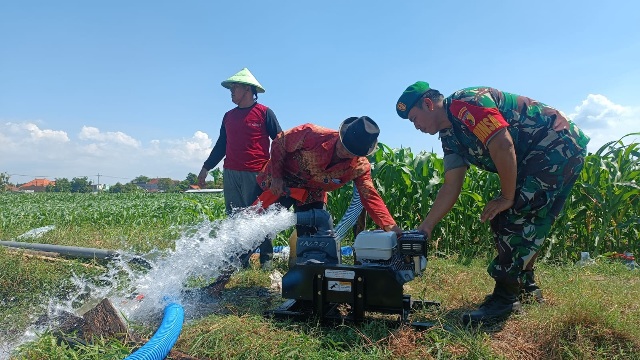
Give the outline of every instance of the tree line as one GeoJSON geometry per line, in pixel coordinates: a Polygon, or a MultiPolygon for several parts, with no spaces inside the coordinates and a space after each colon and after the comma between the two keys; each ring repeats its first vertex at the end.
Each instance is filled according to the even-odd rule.
{"type": "MultiPolygon", "coordinates": [[[[75,177],[70,180],[67,178],[55,178],[55,183],[46,186],[45,192],[62,193],[87,193],[94,192],[94,183],[86,177],[75,177]]],[[[112,193],[132,193],[149,191],[149,184],[152,178],[141,175],[124,184],[119,182],[110,186],[106,190],[99,189],[96,191],[112,193]]],[[[189,189],[193,185],[197,185],[197,175],[189,172],[185,179],[181,181],[174,180],[169,178],[157,178],[157,191],[164,192],[182,192],[189,189]]],[[[217,168],[209,172],[213,180],[207,181],[205,188],[222,188],[222,171],[217,168]]],[[[13,184],[9,182],[10,175],[5,172],[0,172],[0,192],[7,191],[11,185],[17,187],[21,184],[13,184]]]]}

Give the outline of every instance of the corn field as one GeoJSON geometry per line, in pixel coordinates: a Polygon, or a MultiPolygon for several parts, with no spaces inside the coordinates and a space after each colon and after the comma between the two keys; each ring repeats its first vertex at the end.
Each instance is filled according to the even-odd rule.
{"type": "MultiPolygon", "coordinates": [[[[640,177],[640,143],[624,145],[623,138],[604,146],[586,157],[584,169],[542,249],[549,258],[577,258],[582,250],[596,255],[614,251],[640,253],[640,186],[637,181],[640,177]]],[[[35,228],[51,225],[61,228],[89,228],[93,231],[121,232],[125,229],[148,229],[165,228],[198,223],[205,216],[212,220],[225,217],[222,196],[179,194],[110,194],[106,193],[94,194],[51,193],[29,194],[0,193],[0,240],[12,240],[19,235],[35,228]]],[[[408,149],[395,149],[380,143],[378,150],[370,156],[374,182],[399,226],[404,229],[415,229],[428,212],[443,181],[443,160],[433,153],[423,152],[415,154],[408,149]]],[[[493,199],[499,192],[498,176],[471,167],[467,173],[460,198],[452,210],[435,229],[430,246],[431,253],[459,254],[467,257],[494,253],[489,224],[479,222],[479,215],[488,200],[493,199]]],[[[340,219],[352,197],[352,184],[330,193],[328,208],[336,221],[340,219]]],[[[276,245],[286,245],[286,234],[276,238],[276,245]]],[[[376,227],[372,221],[367,220],[368,229],[376,227]]]]}
{"type": "Polygon", "coordinates": [[[117,226],[167,226],[188,224],[201,220],[203,211],[222,217],[224,213],[224,204],[220,198],[208,205],[193,195],[189,196],[178,194],[154,194],[138,193],[116,194],[103,193],[97,194],[65,193],[31,193],[29,194],[8,194],[0,195],[3,203],[0,213],[0,227],[5,237],[11,237],[34,228],[51,225],[58,227],[77,226],[90,226],[101,229],[117,226]]]}
{"type": "MultiPolygon", "coordinates": [[[[551,258],[579,258],[579,252],[586,251],[596,255],[614,251],[640,253],[640,160],[640,144],[636,142],[626,145],[622,142],[626,137],[640,135],[640,133],[634,133],[607,144],[585,158],[585,165],[560,216],[557,220],[541,252],[551,258]]],[[[414,155],[409,149],[392,149],[381,143],[378,150],[370,157],[374,182],[399,226],[404,229],[416,228],[427,214],[444,179],[443,160],[432,153],[422,152],[414,155]]],[[[483,253],[493,253],[493,242],[489,224],[480,222],[479,217],[486,202],[498,196],[500,188],[497,175],[471,167],[467,172],[460,197],[452,210],[435,229],[431,243],[431,252],[457,253],[467,257],[483,253]]],[[[352,192],[350,185],[330,194],[329,208],[338,220],[349,204],[352,192]]],[[[366,225],[374,226],[369,219],[366,225]]]]}

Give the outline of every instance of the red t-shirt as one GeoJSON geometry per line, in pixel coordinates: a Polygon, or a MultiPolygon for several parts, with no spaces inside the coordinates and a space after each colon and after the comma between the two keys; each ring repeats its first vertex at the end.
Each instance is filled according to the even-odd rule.
{"type": "Polygon", "coordinates": [[[256,103],[252,106],[247,108],[235,108],[227,112],[223,118],[219,137],[209,157],[204,164],[204,168],[209,170],[216,166],[224,156],[224,168],[233,170],[257,172],[262,168],[269,158],[270,138],[274,139],[281,130],[275,115],[271,109],[261,104],[256,103]]]}

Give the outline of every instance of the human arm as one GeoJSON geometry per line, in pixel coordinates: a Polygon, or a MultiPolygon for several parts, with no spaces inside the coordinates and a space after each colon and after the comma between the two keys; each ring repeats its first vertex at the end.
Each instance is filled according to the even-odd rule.
{"type": "Polygon", "coordinates": [[[481,215],[480,219],[482,222],[493,219],[499,213],[513,206],[515,199],[515,193],[517,173],[517,164],[513,141],[508,131],[504,129],[493,136],[489,141],[487,145],[491,157],[496,167],[500,181],[501,191],[501,195],[487,203],[481,215]]]}
{"type": "Polygon", "coordinates": [[[269,187],[275,196],[282,196],[285,192],[284,172],[285,163],[289,158],[288,154],[305,149],[307,139],[313,136],[313,128],[305,124],[286,131],[280,132],[273,141],[271,145],[269,165],[270,167],[270,182],[269,187]]]}
{"type": "Polygon", "coordinates": [[[460,194],[465,175],[467,170],[467,166],[461,166],[449,170],[445,172],[444,182],[437,195],[432,207],[427,215],[418,228],[418,230],[427,234],[429,238],[431,238],[432,232],[435,227],[453,207],[460,194]]]}
{"type": "Polygon", "coordinates": [[[398,226],[394,224],[395,225],[387,225],[383,227],[383,230],[387,232],[392,231],[397,235],[400,236],[402,235],[402,229],[398,227],[398,226]]]}
{"type": "Polygon", "coordinates": [[[582,132],[571,119],[561,111],[546,105],[543,105],[541,109],[542,114],[547,117],[550,117],[553,121],[552,127],[554,131],[558,132],[563,131],[567,131],[569,136],[574,139],[576,145],[583,149],[585,149],[589,141],[589,137],[582,132]]]}
{"type": "MultiPolygon", "coordinates": [[[[266,126],[267,132],[269,136],[274,141],[278,135],[282,132],[281,128],[274,112],[268,107],[266,115],[266,126]]],[[[277,196],[281,196],[284,191],[284,182],[282,176],[272,178],[271,189],[277,196]]],[[[279,173],[282,173],[281,169],[279,173]]],[[[270,157],[273,158],[273,155],[270,157]]]]}
{"type": "Polygon", "coordinates": [[[267,108],[266,115],[266,121],[265,121],[267,133],[272,140],[274,140],[279,133],[282,132],[280,125],[274,112],[269,108],[267,108]]]}
{"type": "Polygon", "coordinates": [[[501,196],[487,203],[480,217],[483,222],[494,217],[498,213],[507,209],[514,204],[517,170],[517,164],[514,143],[509,131],[510,126],[499,109],[498,104],[504,98],[504,94],[494,89],[484,89],[476,93],[471,92],[465,96],[465,100],[453,100],[450,109],[453,113],[458,114],[458,118],[482,143],[488,149],[489,154],[499,176],[501,187],[501,196]],[[484,94],[478,97],[480,93],[484,94]]]}
{"type": "Polygon", "coordinates": [[[396,225],[395,221],[389,212],[383,200],[375,188],[372,181],[370,167],[367,167],[366,171],[361,175],[355,178],[354,179],[354,183],[361,196],[361,202],[364,207],[376,225],[385,231],[393,231],[400,235],[402,234],[402,230],[396,225]]]}
{"type": "Polygon", "coordinates": [[[569,120],[563,112],[555,110],[557,111],[557,115],[553,124],[553,129],[556,131],[561,131],[569,128],[570,125],[569,120]]]}
{"type": "Polygon", "coordinates": [[[226,145],[227,141],[226,132],[224,125],[224,119],[220,129],[220,133],[218,139],[211,152],[209,156],[203,165],[198,176],[198,184],[201,188],[205,186],[205,181],[209,170],[213,169],[222,159],[226,154],[226,145]]]}
{"type": "Polygon", "coordinates": [[[536,108],[540,112],[542,116],[549,119],[553,121],[552,126],[553,130],[557,132],[562,131],[570,127],[570,120],[563,112],[545,104],[534,100],[529,100],[532,102],[527,104],[529,107],[536,108]]]}

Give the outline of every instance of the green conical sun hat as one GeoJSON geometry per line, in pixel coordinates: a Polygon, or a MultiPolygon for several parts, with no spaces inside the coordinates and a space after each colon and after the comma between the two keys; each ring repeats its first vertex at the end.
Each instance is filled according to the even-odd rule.
{"type": "Polygon", "coordinates": [[[247,68],[243,68],[243,69],[226,80],[221,83],[222,86],[229,89],[233,83],[237,83],[254,86],[256,87],[258,93],[264,93],[265,90],[253,75],[247,68]]]}

